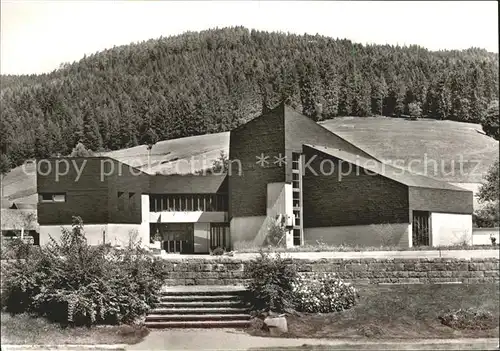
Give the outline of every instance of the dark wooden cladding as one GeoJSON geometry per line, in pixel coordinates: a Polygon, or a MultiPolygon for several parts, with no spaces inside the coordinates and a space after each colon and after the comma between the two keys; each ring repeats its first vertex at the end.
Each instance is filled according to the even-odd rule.
{"type": "Polygon", "coordinates": [[[284,157],[285,149],[284,116],[282,109],[276,109],[263,115],[232,131],[230,137],[230,147],[229,160],[240,160],[242,173],[238,176],[238,168],[235,162],[231,164],[231,171],[228,178],[229,182],[230,217],[266,215],[267,193],[267,183],[285,182],[285,168],[273,163],[281,153],[284,157]],[[266,155],[268,164],[263,167],[256,163],[261,154],[266,155]]]}
{"type": "MultiPolygon", "coordinates": [[[[305,162],[315,155],[314,161],[309,165],[316,171],[317,176],[307,169],[303,178],[303,210],[304,228],[338,226],[363,225],[393,223],[409,223],[408,198],[408,187],[397,182],[379,175],[369,175],[362,172],[353,171],[348,174],[347,169],[342,169],[342,177],[339,176],[339,169],[335,168],[332,174],[328,174],[330,170],[324,174],[320,173],[321,163],[324,159],[332,160],[335,165],[339,165],[339,160],[332,156],[324,154],[318,154],[313,148],[305,148],[305,162]]],[[[343,162],[341,167],[347,167],[347,163],[343,162]]]]}
{"type": "Polygon", "coordinates": [[[72,216],[80,216],[86,224],[124,223],[137,224],[141,222],[141,194],[148,191],[148,175],[110,158],[100,157],[93,157],[89,158],[60,158],[48,159],[40,161],[37,174],[37,193],[65,193],[65,202],[38,202],[38,220],[40,225],[53,225],[72,224],[72,216]],[[68,171],[64,168],[67,163],[69,166],[68,171]],[[123,193],[119,200],[118,193],[123,193]]]}

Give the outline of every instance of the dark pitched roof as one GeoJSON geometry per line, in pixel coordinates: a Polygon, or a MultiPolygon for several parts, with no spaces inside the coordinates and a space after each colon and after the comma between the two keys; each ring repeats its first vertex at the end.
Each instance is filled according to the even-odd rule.
{"type": "MultiPolygon", "coordinates": [[[[102,160],[106,159],[110,160],[116,164],[121,165],[123,165],[132,169],[133,169],[135,174],[138,174],[146,176],[150,174],[146,172],[141,169],[140,168],[118,159],[110,156],[104,155],[100,155],[102,156],[91,156],[87,157],[77,156],[71,156],[51,157],[44,159],[50,161],[65,159],[66,160],[102,160]]],[[[116,169],[120,169],[118,166],[116,169]]]]}
{"type": "Polygon", "coordinates": [[[226,175],[156,175],[151,176],[150,185],[150,194],[157,194],[214,194],[218,192],[227,192],[226,185],[227,187],[226,175]]]}
{"type": "Polygon", "coordinates": [[[370,159],[341,150],[322,146],[306,144],[305,146],[309,147],[326,154],[358,166],[372,172],[383,176],[410,187],[441,189],[468,192],[470,191],[455,186],[448,183],[418,174],[413,173],[406,169],[398,168],[376,160],[370,159]]]}

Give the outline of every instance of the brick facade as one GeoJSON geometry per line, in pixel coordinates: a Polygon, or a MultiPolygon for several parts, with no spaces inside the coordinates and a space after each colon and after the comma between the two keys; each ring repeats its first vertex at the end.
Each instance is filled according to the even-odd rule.
{"type": "Polygon", "coordinates": [[[358,225],[394,223],[410,223],[409,212],[408,187],[402,184],[379,175],[373,175],[367,174],[362,170],[357,171],[354,166],[349,173],[349,164],[329,155],[321,154],[310,148],[305,148],[305,164],[314,156],[314,160],[309,165],[318,175],[307,169],[303,179],[304,227],[324,227],[358,225]],[[323,175],[320,168],[323,161],[323,171],[329,175],[323,175]],[[330,161],[334,163],[333,173],[329,174],[332,165],[330,161]]]}
{"type": "Polygon", "coordinates": [[[285,169],[273,163],[281,152],[284,156],[285,148],[284,117],[280,111],[273,110],[232,131],[231,130],[229,160],[240,160],[242,174],[238,176],[238,167],[237,163],[231,163],[231,171],[229,175],[229,218],[237,217],[266,215],[267,183],[283,182],[285,178],[285,169]],[[262,154],[267,156],[268,165],[264,168],[257,164],[257,156],[262,154]]]}
{"type": "Polygon", "coordinates": [[[147,175],[115,160],[99,157],[89,158],[44,159],[40,164],[37,176],[37,193],[65,193],[67,201],[59,203],[38,203],[38,221],[40,225],[63,225],[72,223],[72,216],[80,216],[86,224],[103,224],[112,223],[137,224],[141,223],[141,193],[148,192],[148,180],[147,175]],[[123,207],[118,207],[118,192],[123,192],[123,207]],[[64,160],[68,162],[69,168],[66,173],[64,160]],[[59,161],[59,177],[56,167],[59,161]],[[82,170],[79,176],[77,169],[82,170]],[[112,174],[111,169],[115,170],[112,174]]]}
{"type": "Polygon", "coordinates": [[[409,194],[410,206],[412,210],[419,210],[435,212],[455,213],[464,214],[473,214],[473,192],[467,191],[456,191],[445,189],[413,188],[410,187],[409,194]]]}

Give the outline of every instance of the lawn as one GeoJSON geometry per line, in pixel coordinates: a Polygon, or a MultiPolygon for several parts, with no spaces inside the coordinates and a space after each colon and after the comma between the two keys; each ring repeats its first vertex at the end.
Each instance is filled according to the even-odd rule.
{"type": "Polygon", "coordinates": [[[1,345],[12,344],[58,345],[64,345],[71,344],[75,345],[92,344],[134,344],[140,342],[149,332],[148,328],[141,326],[130,326],[126,325],[118,326],[108,326],[63,328],[57,324],[51,323],[42,318],[35,318],[25,314],[13,316],[7,313],[1,312],[1,345]]]}
{"type": "Polygon", "coordinates": [[[429,119],[424,119],[413,121],[401,118],[375,117],[357,118],[345,117],[332,119],[320,123],[325,127],[361,147],[380,159],[395,165],[411,165],[412,170],[442,180],[459,183],[479,183],[491,164],[498,158],[498,141],[483,134],[481,126],[477,124],[429,119]],[[421,160],[417,163],[409,163],[413,160],[421,160]],[[459,165],[463,159],[463,166],[459,165]]]}
{"type": "MultiPolygon", "coordinates": [[[[350,310],[342,312],[327,314],[300,314],[287,316],[288,332],[284,337],[315,338],[382,339],[406,340],[440,338],[497,338],[499,334],[499,284],[481,284],[469,285],[461,284],[427,285],[362,286],[359,291],[360,300],[357,306],[350,310]],[[465,329],[451,328],[441,323],[439,316],[449,311],[471,308],[492,313],[492,319],[482,328],[465,329]]],[[[267,336],[267,332],[260,330],[250,329],[249,334],[267,336]]]]}
{"type": "Polygon", "coordinates": [[[290,351],[294,350],[301,351],[318,351],[341,350],[498,350],[497,346],[498,344],[494,341],[467,342],[455,343],[443,343],[427,344],[395,342],[396,343],[365,343],[367,344],[359,343],[351,344],[347,343],[327,345],[310,345],[306,344],[299,347],[259,348],[251,348],[247,351],[290,351]]]}

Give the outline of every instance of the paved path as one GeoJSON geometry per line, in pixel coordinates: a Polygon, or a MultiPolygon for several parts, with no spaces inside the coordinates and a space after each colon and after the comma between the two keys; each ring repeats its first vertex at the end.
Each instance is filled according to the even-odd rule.
{"type": "Polygon", "coordinates": [[[498,344],[498,339],[464,339],[442,340],[422,340],[417,342],[405,341],[404,343],[379,341],[375,342],[359,342],[351,341],[347,343],[343,340],[309,339],[269,338],[251,336],[244,332],[232,329],[171,329],[169,330],[152,331],[141,343],[129,346],[126,350],[167,350],[171,351],[178,350],[245,350],[288,347],[292,348],[304,345],[327,345],[329,349],[376,349],[399,350],[404,349],[409,350],[440,349],[444,350],[455,349],[495,350],[498,344]]]}

